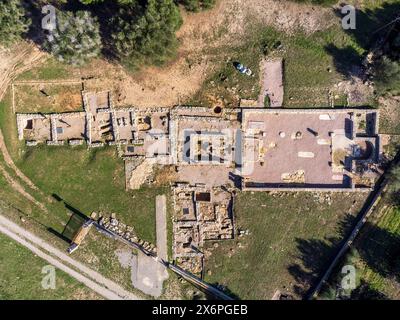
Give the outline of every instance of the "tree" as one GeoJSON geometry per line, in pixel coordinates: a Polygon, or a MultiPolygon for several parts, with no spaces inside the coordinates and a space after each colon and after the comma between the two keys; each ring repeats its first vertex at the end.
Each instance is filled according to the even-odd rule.
{"type": "Polygon", "coordinates": [[[184,6],[186,10],[191,11],[197,12],[198,11],[212,8],[215,4],[215,0],[180,0],[179,3],[180,3],[184,6]]]}
{"type": "Polygon", "coordinates": [[[94,4],[104,2],[104,0],[78,0],[82,3],[86,5],[94,4]]]}
{"type": "Polygon", "coordinates": [[[390,187],[391,191],[396,193],[400,191],[400,166],[396,166],[391,172],[391,179],[392,179],[390,187]]]}
{"type": "Polygon", "coordinates": [[[112,21],[115,30],[112,35],[113,41],[118,55],[126,65],[133,67],[137,67],[139,63],[143,63],[162,64],[169,58],[175,54],[178,42],[175,34],[181,25],[182,21],[179,10],[173,0],[166,0],[162,1],[156,0],[148,0],[144,6],[137,1],[130,1],[131,3],[121,7],[118,14],[112,21]]]}
{"type": "Polygon", "coordinates": [[[398,61],[394,61],[387,56],[382,56],[375,62],[372,69],[375,78],[374,80],[378,90],[382,92],[385,91],[396,91],[400,90],[400,64],[398,61]]]}
{"type": "Polygon", "coordinates": [[[45,43],[45,47],[60,61],[75,65],[83,65],[86,61],[99,55],[102,47],[99,29],[99,25],[96,18],[95,18],[87,11],[78,11],[75,16],[72,12],[65,12],[57,11],[57,26],[55,30],[50,32],[45,43]]]}
{"type": "Polygon", "coordinates": [[[31,23],[31,20],[26,18],[26,14],[24,9],[21,4],[21,0],[0,0],[0,41],[4,44],[8,44],[12,43],[16,41],[20,38],[22,34],[27,32],[31,23]]]}

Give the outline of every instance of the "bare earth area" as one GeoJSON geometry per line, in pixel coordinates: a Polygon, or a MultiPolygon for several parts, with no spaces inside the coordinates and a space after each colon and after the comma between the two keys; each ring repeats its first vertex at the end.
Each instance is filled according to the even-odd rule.
{"type": "Polygon", "coordinates": [[[43,52],[39,51],[37,47],[32,44],[22,43],[9,49],[1,48],[0,46],[0,100],[2,99],[7,87],[11,80],[14,75],[22,72],[31,68],[40,61],[44,61],[46,56],[43,52]]]}
{"type": "Polygon", "coordinates": [[[201,87],[203,83],[221,61],[215,61],[209,53],[209,49],[218,49],[228,45],[239,44],[249,23],[270,25],[289,34],[301,30],[310,33],[330,27],[334,19],[329,19],[333,14],[329,8],[316,8],[306,5],[299,5],[295,3],[271,0],[226,0],[218,2],[213,10],[193,14],[182,12],[184,23],[177,35],[180,45],[176,59],[163,67],[146,67],[132,76],[120,67],[102,60],[96,60],[86,68],[82,69],[76,76],[93,77],[95,78],[85,81],[85,89],[89,91],[94,90],[112,90],[116,107],[128,105],[139,107],[172,106],[179,104],[195,94],[201,87]]]}

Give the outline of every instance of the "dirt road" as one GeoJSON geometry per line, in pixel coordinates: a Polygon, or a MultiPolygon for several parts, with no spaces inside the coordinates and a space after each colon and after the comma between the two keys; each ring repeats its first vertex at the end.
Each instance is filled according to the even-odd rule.
{"type": "Polygon", "coordinates": [[[0,100],[2,100],[4,94],[8,86],[14,75],[18,74],[30,68],[37,63],[46,59],[46,54],[38,49],[34,44],[25,42],[20,43],[15,45],[11,48],[4,49],[0,47],[0,100]]]}
{"type": "MultiPolygon", "coordinates": [[[[41,52],[33,43],[21,42],[8,49],[0,48],[0,101],[2,100],[9,84],[16,75],[30,68],[34,65],[44,60],[46,57],[45,53],[41,52]]],[[[6,164],[13,172],[31,188],[40,192],[30,179],[23,174],[15,165],[5,145],[3,134],[0,129],[0,150],[6,164]]],[[[25,190],[23,186],[10,175],[6,172],[5,168],[0,167],[0,171],[6,178],[12,188],[47,213],[45,206],[37,201],[29,194],[25,190]]]]}
{"type": "Polygon", "coordinates": [[[76,261],[69,256],[54,247],[50,245],[40,238],[34,235],[30,232],[22,228],[2,215],[0,210],[0,232],[1,232],[10,237],[56,267],[65,272],[77,280],[83,283],[91,289],[107,299],[117,299],[140,300],[141,298],[127,291],[114,282],[104,277],[97,272],[76,261]]]}

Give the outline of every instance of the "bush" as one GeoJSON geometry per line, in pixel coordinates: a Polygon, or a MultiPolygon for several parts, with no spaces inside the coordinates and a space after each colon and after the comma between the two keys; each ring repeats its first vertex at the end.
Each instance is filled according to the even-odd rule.
{"type": "Polygon", "coordinates": [[[375,61],[373,68],[373,72],[375,83],[377,88],[379,92],[387,91],[391,91],[395,92],[400,90],[400,63],[392,60],[388,56],[384,56],[375,61]]]}
{"type": "Polygon", "coordinates": [[[186,10],[191,11],[197,12],[198,11],[212,8],[215,4],[215,0],[180,0],[179,3],[180,3],[184,6],[186,10]]]}

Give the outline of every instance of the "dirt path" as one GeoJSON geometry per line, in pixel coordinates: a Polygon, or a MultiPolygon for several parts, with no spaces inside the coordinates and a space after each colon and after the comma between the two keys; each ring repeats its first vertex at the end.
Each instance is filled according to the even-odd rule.
{"type": "Polygon", "coordinates": [[[3,166],[0,165],[0,172],[5,178],[11,187],[25,198],[37,206],[46,213],[48,213],[47,209],[43,204],[39,202],[27,192],[25,190],[21,184],[20,184],[5,170],[3,166]]]}
{"type": "Polygon", "coordinates": [[[68,267],[37,248],[16,234],[7,229],[0,224],[0,232],[17,242],[28,249],[36,255],[49,263],[55,267],[63,271],[69,275],[82,283],[95,292],[107,299],[112,300],[118,300],[121,298],[112,292],[100,286],[96,283],[91,280],[68,267]]]}
{"type": "Polygon", "coordinates": [[[28,177],[27,177],[17,168],[8,152],[8,151],[5,144],[3,135],[1,129],[0,131],[0,149],[3,157],[6,163],[15,173],[22,180],[33,189],[37,191],[39,191],[39,190],[28,177]]]}
{"type": "Polygon", "coordinates": [[[67,273],[104,297],[108,299],[119,299],[140,300],[141,298],[127,291],[114,282],[104,277],[97,272],[76,261],[69,256],[47,243],[43,240],[24,229],[0,214],[0,231],[26,247],[33,252],[53,265],[67,273]],[[79,271],[79,273],[66,265],[67,264],[79,271]],[[52,256],[58,257],[56,259],[52,257],[52,256]]]}
{"type": "MultiPolygon", "coordinates": [[[[9,49],[0,48],[0,101],[2,100],[7,89],[10,83],[15,76],[31,68],[36,64],[46,59],[46,55],[37,48],[34,44],[30,44],[25,42],[22,42],[9,49]]],[[[15,165],[9,154],[5,144],[3,135],[0,129],[0,150],[6,163],[15,173],[19,177],[33,189],[38,191],[38,189],[29,178],[24,175],[15,165]]]]}
{"type": "MultiPolygon", "coordinates": [[[[13,78],[20,73],[31,68],[36,64],[46,59],[46,55],[38,49],[35,45],[23,42],[9,49],[0,48],[0,101],[2,100],[9,85],[13,78]]],[[[3,135],[0,129],[0,151],[7,166],[13,170],[16,175],[30,187],[35,190],[40,192],[33,182],[20,171],[14,163],[9,153],[5,144],[3,135]]],[[[18,181],[16,181],[0,164],[0,172],[2,173],[13,189],[32,202],[44,211],[48,212],[44,205],[40,203],[31,196],[18,181]]]]}
{"type": "Polygon", "coordinates": [[[41,51],[33,44],[22,42],[10,48],[5,49],[0,47],[0,99],[1,101],[7,89],[7,88],[14,76],[31,68],[36,64],[43,61],[47,58],[45,53],[41,51]]]}

